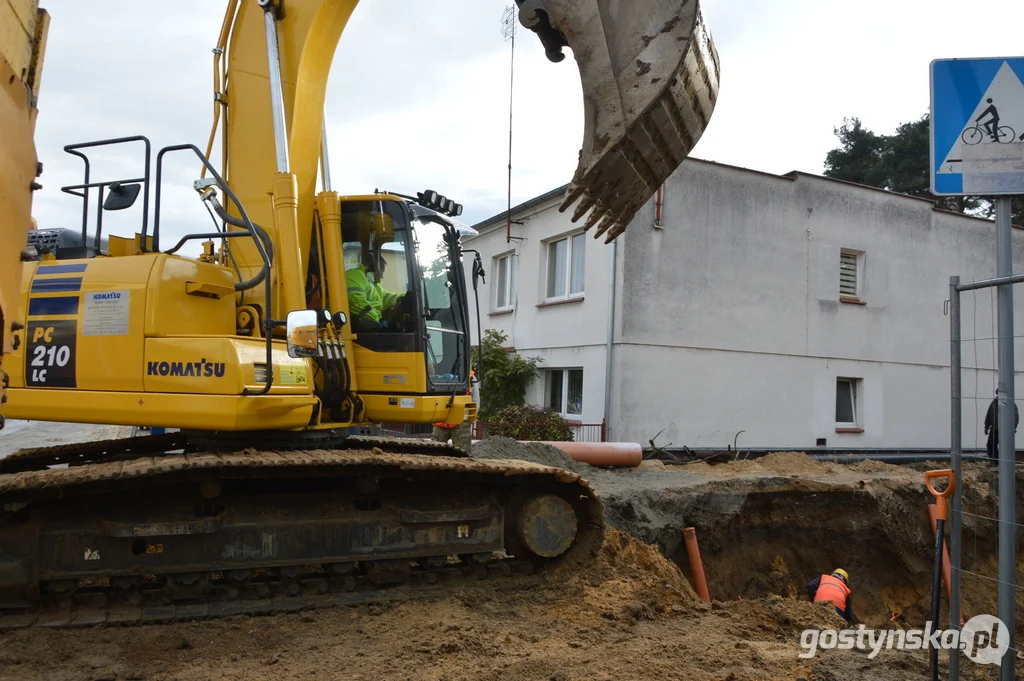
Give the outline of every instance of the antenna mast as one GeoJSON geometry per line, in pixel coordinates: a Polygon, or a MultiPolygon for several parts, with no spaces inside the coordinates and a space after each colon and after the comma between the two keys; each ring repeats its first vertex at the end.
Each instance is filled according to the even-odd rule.
{"type": "Polygon", "coordinates": [[[511,41],[510,74],[509,123],[508,177],[507,184],[508,200],[506,222],[506,243],[511,242],[511,185],[512,163],[512,134],[514,67],[514,54],[515,36],[517,28],[517,9],[515,5],[505,7],[501,23],[502,33],[506,41],[511,41]]]}

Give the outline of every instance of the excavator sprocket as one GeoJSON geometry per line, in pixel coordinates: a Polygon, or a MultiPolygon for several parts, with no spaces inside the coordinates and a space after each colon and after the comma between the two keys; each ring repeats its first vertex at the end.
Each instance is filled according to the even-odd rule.
{"type": "Polygon", "coordinates": [[[564,46],[572,49],[581,77],[585,114],[583,142],[578,166],[559,211],[564,211],[578,201],[572,219],[574,223],[590,211],[584,229],[595,227],[595,238],[605,234],[608,243],[622,233],[639,210],[691,152],[707,126],[716,103],[719,86],[719,61],[717,51],[704,23],[698,0],[518,0],[520,24],[536,32],[551,61],[562,61],[564,46]]]}
{"type": "MultiPolygon", "coordinates": [[[[587,482],[571,471],[520,461],[474,459],[450,445],[405,439],[351,437],[337,442],[320,434],[319,441],[331,448],[230,449],[231,438],[211,438],[217,451],[198,451],[188,435],[174,433],[152,442],[139,438],[21,451],[0,470],[0,629],[151,623],[246,614],[270,614],[361,602],[411,598],[435,592],[454,581],[528,573],[565,561],[587,562],[603,542],[603,507],[587,482]],[[144,454],[148,449],[174,445],[179,452],[144,454]]],[[[264,434],[264,442],[275,443],[275,434],[264,434]]]]}

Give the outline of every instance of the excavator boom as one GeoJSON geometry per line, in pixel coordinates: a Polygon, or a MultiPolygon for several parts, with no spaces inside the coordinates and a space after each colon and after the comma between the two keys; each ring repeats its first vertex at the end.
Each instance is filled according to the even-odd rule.
{"type": "MultiPolygon", "coordinates": [[[[4,393],[9,380],[2,367],[3,355],[12,351],[22,271],[19,257],[26,245],[26,237],[32,225],[31,210],[33,192],[38,186],[34,180],[42,170],[38,164],[33,135],[38,112],[37,106],[49,19],[48,12],[38,9],[38,0],[8,0],[0,4],[0,129],[2,137],[0,144],[0,409],[5,400],[4,393]]],[[[0,414],[0,429],[3,425],[3,418],[0,414]]]]}
{"type": "Polygon", "coordinates": [[[562,47],[571,47],[581,75],[585,116],[583,141],[579,163],[560,210],[577,204],[572,218],[574,223],[588,213],[585,229],[595,228],[595,238],[605,234],[608,243],[624,231],[635,214],[691,152],[707,126],[716,102],[719,85],[719,58],[696,0],[518,0],[520,23],[537,33],[551,61],[563,60],[562,47]]]}

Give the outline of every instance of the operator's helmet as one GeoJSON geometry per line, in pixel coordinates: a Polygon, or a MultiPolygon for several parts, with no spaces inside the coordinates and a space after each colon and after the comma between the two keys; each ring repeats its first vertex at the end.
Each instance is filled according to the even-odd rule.
{"type": "Polygon", "coordinates": [[[845,570],[841,568],[836,568],[831,574],[840,578],[849,586],[849,574],[845,570]]]}

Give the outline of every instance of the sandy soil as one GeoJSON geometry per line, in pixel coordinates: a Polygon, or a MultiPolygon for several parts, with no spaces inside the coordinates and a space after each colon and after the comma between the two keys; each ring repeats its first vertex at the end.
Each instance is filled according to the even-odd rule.
{"type": "MultiPolygon", "coordinates": [[[[801,631],[845,626],[831,607],[811,605],[801,591],[805,581],[840,564],[852,570],[857,616],[869,626],[900,629],[920,625],[928,615],[932,558],[921,471],[871,462],[848,466],[815,462],[799,454],[774,454],[756,461],[678,466],[645,465],[633,471],[603,471],[559,459],[560,453],[542,446],[516,447],[497,438],[473,450],[480,457],[513,456],[573,468],[590,479],[605,502],[610,528],[598,561],[584,569],[563,567],[543,575],[468,584],[445,594],[397,604],[371,604],[300,614],[139,627],[0,632],[0,681],[187,681],[316,679],[466,681],[670,679],[796,681],[899,680],[928,677],[927,652],[884,651],[874,659],[862,650],[824,650],[811,660],[799,658],[801,631]],[[679,547],[680,527],[696,526],[714,603],[702,603],[690,588],[685,550],[679,547]]],[[[994,527],[979,520],[965,523],[965,566],[993,575],[994,527]]],[[[991,512],[991,471],[968,467],[964,504],[980,513],[991,512]]],[[[964,580],[967,613],[994,612],[995,590],[989,582],[964,580]]],[[[982,679],[993,669],[965,661],[963,679],[982,679]]]]}
{"type": "Polygon", "coordinates": [[[463,680],[684,679],[727,681],[770,680],[842,681],[856,679],[901,680],[926,675],[927,659],[921,652],[887,652],[872,660],[862,651],[826,651],[810,661],[798,658],[800,633],[805,628],[841,628],[842,622],[829,607],[771,596],[761,599],[708,604],[699,601],[676,567],[651,548],[612,530],[597,564],[584,572],[560,570],[549,575],[462,587],[442,598],[384,606],[371,605],[305,614],[156,626],[62,631],[13,632],[0,636],[0,679],[67,681],[177,681],[349,679],[356,681],[383,679],[463,680]]]}

